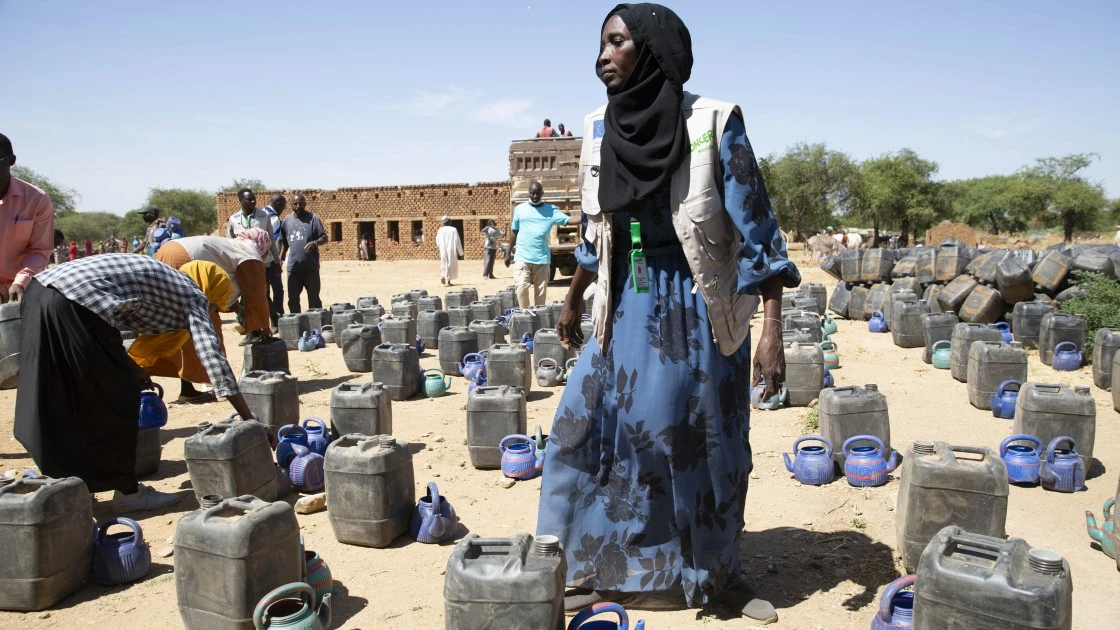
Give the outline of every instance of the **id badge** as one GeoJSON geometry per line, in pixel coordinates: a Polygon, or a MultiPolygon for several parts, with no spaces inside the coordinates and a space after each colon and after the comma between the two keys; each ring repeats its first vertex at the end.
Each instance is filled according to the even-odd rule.
{"type": "Polygon", "coordinates": [[[648,269],[641,239],[640,228],[639,222],[631,219],[630,228],[631,244],[632,250],[630,254],[630,268],[634,289],[636,293],[649,293],[650,287],[648,269]]]}
{"type": "Polygon", "coordinates": [[[639,250],[633,250],[630,255],[631,275],[633,280],[634,292],[639,293],[650,293],[650,285],[646,258],[644,253],[639,250]]]}

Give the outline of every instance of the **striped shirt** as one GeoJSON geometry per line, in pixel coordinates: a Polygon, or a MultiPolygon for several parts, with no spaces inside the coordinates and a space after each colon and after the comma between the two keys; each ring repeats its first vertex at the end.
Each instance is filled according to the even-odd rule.
{"type": "Polygon", "coordinates": [[[93,312],[115,328],[150,334],[160,334],[189,330],[197,356],[207,373],[216,395],[226,397],[240,392],[235,377],[223,353],[209,316],[209,302],[197,285],[186,275],[160,262],[142,255],[126,254],[105,254],[80,259],[51,268],[36,275],[35,279],[44,286],[52,287],[73,302],[93,312]]]}

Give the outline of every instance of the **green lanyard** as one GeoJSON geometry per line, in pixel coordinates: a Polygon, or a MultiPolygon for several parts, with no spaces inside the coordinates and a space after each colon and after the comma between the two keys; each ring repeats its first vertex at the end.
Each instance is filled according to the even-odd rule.
{"type": "Polygon", "coordinates": [[[650,293],[650,285],[647,266],[640,233],[640,222],[632,220],[630,224],[630,232],[632,248],[630,255],[630,263],[631,273],[635,293],[650,293]]]}
{"type": "Polygon", "coordinates": [[[240,221],[244,229],[249,229],[252,223],[252,215],[245,215],[244,210],[240,213],[242,214],[240,221]]]}

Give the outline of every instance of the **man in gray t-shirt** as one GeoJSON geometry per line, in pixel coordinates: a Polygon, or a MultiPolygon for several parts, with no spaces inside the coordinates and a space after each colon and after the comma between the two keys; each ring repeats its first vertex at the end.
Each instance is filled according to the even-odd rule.
{"type": "Polygon", "coordinates": [[[298,194],[293,197],[293,212],[282,220],[280,229],[283,237],[283,250],[282,257],[286,256],[286,266],[288,273],[288,309],[290,313],[300,313],[300,293],[306,288],[308,296],[309,308],[323,308],[320,298],[319,247],[327,242],[327,235],[320,219],[306,210],[306,202],[304,196],[298,194]]]}
{"type": "Polygon", "coordinates": [[[497,239],[505,236],[505,232],[496,227],[495,222],[491,219],[481,231],[484,236],[483,261],[483,278],[494,279],[493,272],[493,267],[495,259],[497,246],[497,239]]]}

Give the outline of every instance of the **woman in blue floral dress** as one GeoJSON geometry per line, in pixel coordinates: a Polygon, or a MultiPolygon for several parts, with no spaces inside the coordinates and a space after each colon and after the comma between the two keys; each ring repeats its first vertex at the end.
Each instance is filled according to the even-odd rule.
{"type": "Polygon", "coordinates": [[[777,620],[772,605],[757,598],[741,578],[739,548],[751,462],[749,435],[750,346],[747,323],[759,299],[750,297],[749,311],[707,301],[708,283],[697,283],[695,274],[729,266],[708,260],[695,269],[697,243],[682,244],[679,212],[685,212],[673,173],[710,147],[719,197],[713,201],[728,234],[708,234],[711,241],[726,239],[737,279],[729,292],[744,297],[761,295],[766,313],[753,371],[766,379],[767,397],[785,380],[779,317],[781,288],[798,286],[800,272],[790,263],[737,107],[712,101],[714,110],[729,112],[721,134],[690,134],[682,110],[702,107],[697,97],[682,92],[692,64],[689,33],[674,13],[658,4],[616,6],[604,23],[597,73],[607,86],[608,104],[601,118],[593,114],[585,125],[583,170],[585,240],[577,252],[580,263],[557,328],[563,339],[578,343],[582,296],[593,281],[597,281],[596,338],[588,339],[563,393],[551,431],[539,510],[538,533],[559,535],[568,560],[569,609],[638,592],[683,591],[685,604],[699,608],[715,598],[762,622],[777,620]],[[637,225],[648,272],[648,292],[639,292],[634,281],[643,271],[631,264],[631,227],[637,225]],[[741,330],[737,344],[726,341],[725,328],[715,329],[713,320],[741,330]],[[598,194],[589,193],[587,176],[597,180],[598,194]],[[742,322],[728,322],[728,313],[742,315],[742,322]]]}

